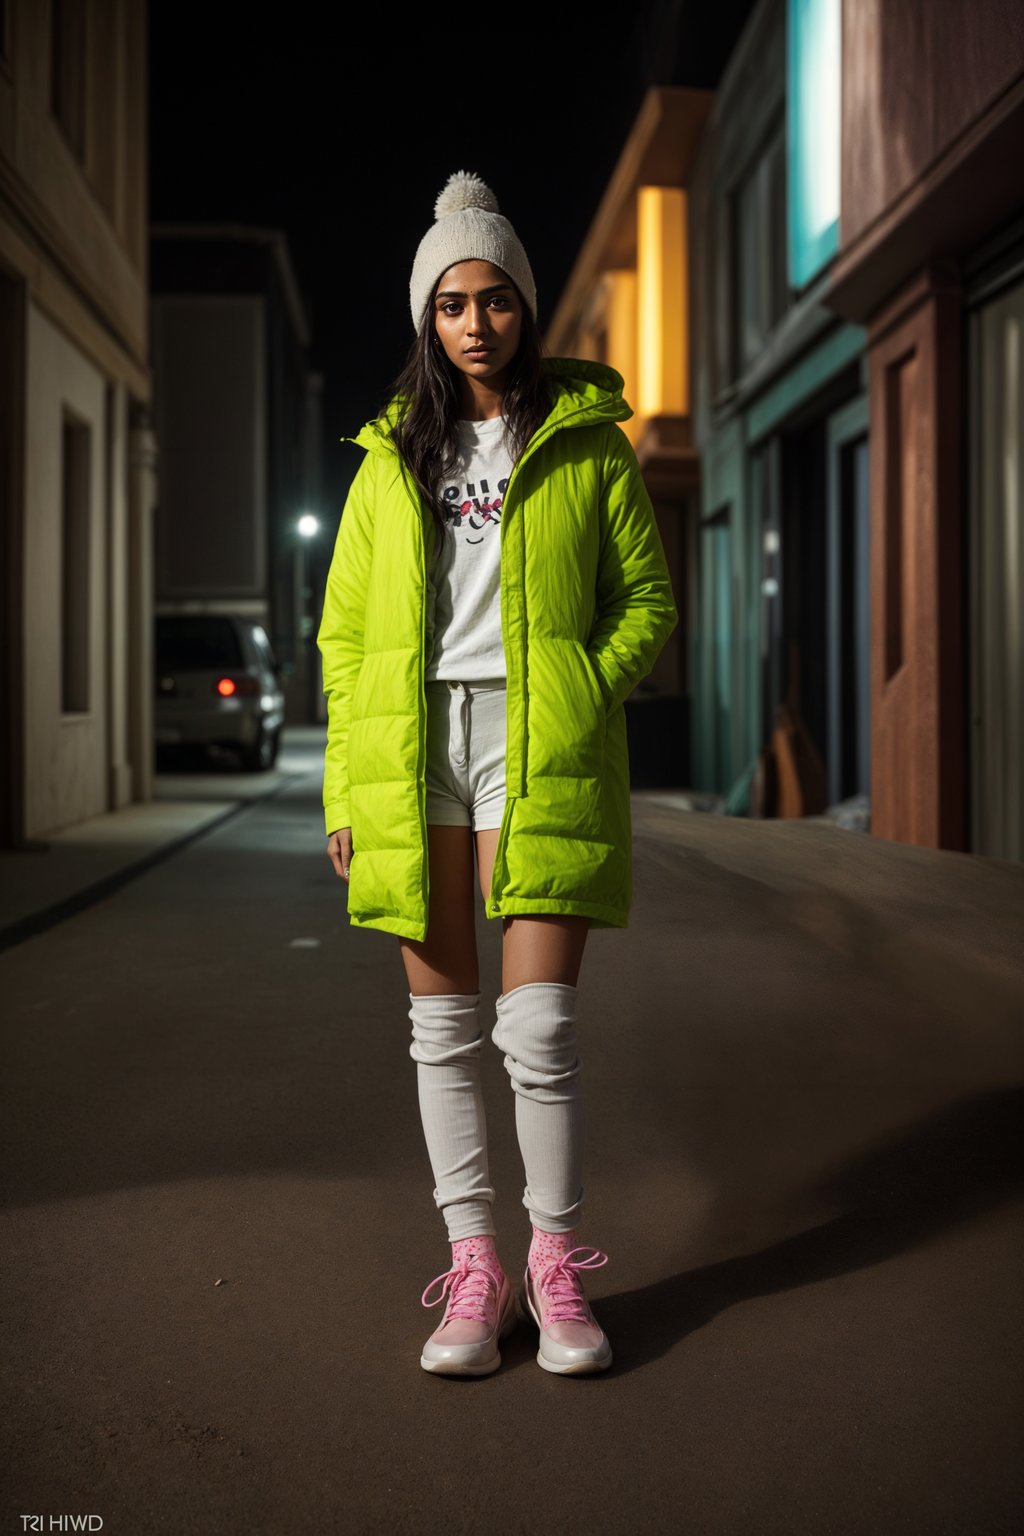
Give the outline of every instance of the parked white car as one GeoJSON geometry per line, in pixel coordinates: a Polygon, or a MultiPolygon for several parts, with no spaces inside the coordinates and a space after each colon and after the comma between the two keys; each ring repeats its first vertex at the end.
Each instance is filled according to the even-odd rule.
{"type": "Polygon", "coordinates": [[[220,614],[157,615],[155,643],[156,674],[155,739],[157,748],[227,749],[238,754],[245,770],[268,771],[276,761],[285,715],[285,699],[280,684],[281,664],[276,660],[263,626],[250,618],[220,614]]]}

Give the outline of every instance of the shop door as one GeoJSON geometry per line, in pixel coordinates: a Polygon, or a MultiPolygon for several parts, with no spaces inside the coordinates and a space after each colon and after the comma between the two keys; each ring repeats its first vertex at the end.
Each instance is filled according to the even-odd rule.
{"type": "Polygon", "coordinates": [[[831,805],[855,795],[870,793],[870,582],[869,557],[868,406],[866,397],[859,397],[827,418],[827,527],[826,546],[827,614],[827,768],[829,801],[831,805]]]}
{"type": "Polygon", "coordinates": [[[969,396],[971,403],[970,609],[971,847],[977,854],[1024,861],[1024,480],[1024,425],[1024,283],[1020,279],[974,311],[971,318],[969,396]]]}
{"type": "Polygon", "coordinates": [[[702,712],[702,722],[706,737],[702,744],[701,759],[712,789],[723,794],[727,793],[733,778],[732,726],[733,707],[732,559],[728,507],[702,525],[702,629],[705,640],[704,683],[705,708],[702,712]]]}

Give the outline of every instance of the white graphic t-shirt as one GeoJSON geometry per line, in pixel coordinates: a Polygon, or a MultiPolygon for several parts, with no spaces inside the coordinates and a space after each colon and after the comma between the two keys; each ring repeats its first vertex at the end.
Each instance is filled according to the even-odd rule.
{"type": "Polygon", "coordinates": [[[505,418],[500,417],[485,421],[459,421],[459,465],[440,490],[445,519],[445,538],[428,581],[427,646],[426,680],[453,679],[469,682],[506,677],[500,608],[500,527],[504,492],[514,465],[504,447],[505,418]]]}

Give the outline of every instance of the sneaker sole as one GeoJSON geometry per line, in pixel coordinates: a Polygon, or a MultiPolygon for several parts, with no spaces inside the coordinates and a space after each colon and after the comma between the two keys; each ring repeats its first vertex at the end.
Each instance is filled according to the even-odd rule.
{"type": "Polygon", "coordinates": [[[607,1369],[612,1363],[612,1355],[610,1347],[607,1356],[591,1361],[584,1361],[560,1364],[549,1361],[539,1350],[536,1358],[539,1365],[548,1372],[561,1375],[578,1375],[599,1373],[607,1369]]]}

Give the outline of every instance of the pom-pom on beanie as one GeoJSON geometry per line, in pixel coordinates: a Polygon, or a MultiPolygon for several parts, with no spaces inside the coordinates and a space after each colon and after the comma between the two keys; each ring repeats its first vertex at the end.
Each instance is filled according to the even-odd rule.
{"type": "Polygon", "coordinates": [[[450,177],[435,203],[435,222],[421,240],[415,257],[410,284],[410,298],[414,328],[421,330],[429,301],[438,280],[447,269],[458,262],[475,259],[487,261],[502,269],[513,280],[536,318],[537,306],[535,283],[526,253],[511,224],[499,211],[497,199],[489,187],[477,175],[459,170],[450,177]]]}

